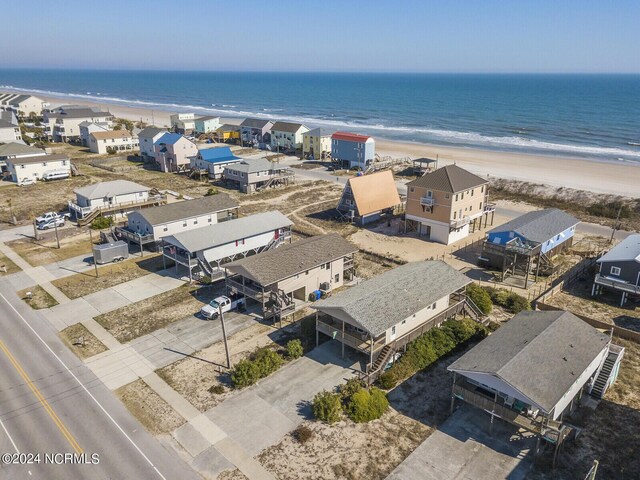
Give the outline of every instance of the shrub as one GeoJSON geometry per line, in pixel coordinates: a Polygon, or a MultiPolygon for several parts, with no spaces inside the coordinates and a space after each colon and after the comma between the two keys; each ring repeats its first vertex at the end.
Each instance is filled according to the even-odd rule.
{"type": "Polygon", "coordinates": [[[487,315],[492,312],[492,301],[490,296],[488,292],[477,284],[471,284],[467,286],[466,292],[469,299],[479,308],[481,312],[487,315]]]}
{"type": "Polygon", "coordinates": [[[391,368],[381,374],[378,379],[378,384],[382,389],[389,390],[395,387],[398,381],[395,374],[395,371],[391,368]]]}
{"type": "Polygon", "coordinates": [[[483,287],[490,296],[493,303],[506,309],[515,314],[523,310],[530,310],[531,306],[528,300],[524,297],[514,292],[510,292],[504,289],[499,289],[491,287],[483,287]]]}
{"type": "Polygon", "coordinates": [[[348,406],[350,400],[353,395],[364,388],[364,383],[360,379],[356,378],[350,378],[347,382],[339,387],[339,393],[344,406],[348,406]]]}
{"type": "Polygon", "coordinates": [[[248,359],[244,359],[237,363],[231,375],[232,382],[236,388],[243,388],[255,384],[258,380],[267,376],[279,369],[283,362],[283,359],[281,355],[269,348],[264,348],[256,351],[248,359]]]}
{"type": "Polygon", "coordinates": [[[312,404],[312,409],[314,417],[319,420],[331,424],[339,421],[342,413],[342,406],[339,394],[324,390],[315,395],[312,404]]]}
{"type": "Polygon", "coordinates": [[[209,393],[216,394],[221,394],[225,392],[225,389],[223,385],[217,384],[215,385],[213,385],[208,389],[209,393]]]}
{"type": "Polygon", "coordinates": [[[524,297],[514,293],[510,296],[508,305],[509,310],[515,314],[516,314],[524,310],[531,310],[531,306],[529,301],[524,297]]]}
{"type": "Polygon", "coordinates": [[[231,375],[232,382],[236,388],[243,388],[254,384],[260,379],[257,366],[252,360],[244,359],[237,363],[231,375]]]}
{"type": "Polygon", "coordinates": [[[286,347],[287,357],[291,359],[296,359],[302,356],[304,352],[303,348],[302,343],[299,339],[294,339],[287,342],[286,347]]]}
{"type": "Polygon", "coordinates": [[[309,427],[305,425],[301,425],[293,431],[293,436],[296,441],[301,444],[304,444],[313,437],[313,431],[309,427]]]}
{"type": "Polygon", "coordinates": [[[277,370],[283,365],[283,358],[280,354],[269,348],[263,348],[254,353],[252,361],[258,366],[259,378],[264,378],[277,370]]]}
{"type": "Polygon", "coordinates": [[[114,222],[112,217],[106,216],[108,217],[99,216],[93,220],[90,226],[90,228],[96,230],[108,228],[113,225],[114,222]]]}
{"type": "Polygon", "coordinates": [[[596,203],[587,207],[587,212],[592,215],[597,216],[616,219],[619,213],[620,218],[630,218],[632,215],[632,211],[629,206],[620,201],[612,201],[605,203],[596,203]]]}
{"type": "Polygon", "coordinates": [[[350,418],[357,423],[363,423],[380,418],[385,413],[389,406],[388,401],[384,392],[378,388],[372,387],[371,390],[361,389],[354,393],[349,404],[348,413],[350,418]]]}
{"type": "Polygon", "coordinates": [[[213,196],[218,194],[219,192],[217,188],[209,188],[206,193],[205,196],[213,196]]]}

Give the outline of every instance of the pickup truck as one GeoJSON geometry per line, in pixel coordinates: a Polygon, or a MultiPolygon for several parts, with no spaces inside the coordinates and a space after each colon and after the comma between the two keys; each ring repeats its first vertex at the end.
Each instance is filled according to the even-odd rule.
{"type": "Polygon", "coordinates": [[[245,303],[245,297],[236,297],[230,298],[226,296],[218,296],[208,304],[202,307],[200,312],[206,319],[213,319],[218,317],[220,309],[220,306],[223,313],[233,310],[243,308],[245,303]]]}
{"type": "Polygon", "coordinates": [[[36,218],[36,223],[40,224],[42,223],[49,222],[54,219],[62,219],[69,218],[69,213],[60,214],[52,211],[51,212],[47,212],[36,218]]]}

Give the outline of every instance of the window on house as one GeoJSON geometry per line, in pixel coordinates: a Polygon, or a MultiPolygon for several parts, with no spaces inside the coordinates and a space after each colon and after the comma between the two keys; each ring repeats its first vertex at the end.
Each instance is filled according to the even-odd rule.
{"type": "Polygon", "coordinates": [[[335,283],[338,283],[340,280],[340,274],[335,274],[334,281],[335,279],[335,283]]]}
{"type": "Polygon", "coordinates": [[[309,275],[309,271],[308,269],[305,273],[305,275],[309,275]]]}
{"type": "Polygon", "coordinates": [[[198,221],[196,218],[193,223],[195,225],[199,224],[198,223],[198,221]]]}
{"type": "Polygon", "coordinates": [[[474,191],[472,188],[471,192],[471,196],[474,196],[474,191]]]}
{"type": "Polygon", "coordinates": [[[610,271],[611,275],[616,275],[616,276],[620,275],[621,271],[621,268],[619,267],[612,266],[610,271]]]}
{"type": "Polygon", "coordinates": [[[210,216],[208,219],[209,224],[210,223],[212,222],[212,218],[210,216]]]}
{"type": "Polygon", "coordinates": [[[484,186],[481,186],[481,188],[480,192],[483,193],[484,191],[484,186]]]}
{"type": "Polygon", "coordinates": [[[479,205],[479,209],[482,210],[482,202],[480,202],[479,205]]]}
{"type": "Polygon", "coordinates": [[[464,192],[459,195],[461,195],[460,198],[462,201],[464,198],[464,192]]]}
{"type": "Polygon", "coordinates": [[[406,319],[401,322],[402,325],[406,324],[406,319]]]}
{"type": "Polygon", "coordinates": [[[415,190],[414,187],[410,187],[410,191],[412,194],[415,190]]]}
{"type": "Polygon", "coordinates": [[[458,201],[458,194],[456,194],[455,197],[455,201],[458,201]]]}
{"type": "Polygon", "coordinates": [[[455,221],[457,213],[457,212],[454,211],[453,214],[453,218],[455,221]]]}
{"type": "Polygon", "coordinates": [[[187,227],[187,223],[185,220],[183,223],[183,227],[187,227]]]}
{"type": "Polygon", "coordinates": [[[433,309],[435,309],[437,304],[437,302],[434,302],[431,307],[433,309]]]}
{"type": "Polygon", "coordinates": [[[450,194],[448,193],[446,193],[445,196],[446,199],[449,199],[450,198],[450,194]]]}
{"type": "Polygon", "coordinates": [[[393,335],[397,334],[396,333],[396,326],[392,326],[391,333],[393,335]]]}
{"type": "Polygon", "coordinates": [[[163,228],[164,233],[165,232],[168,231],[168,227],[165,225],[163,228]]]}

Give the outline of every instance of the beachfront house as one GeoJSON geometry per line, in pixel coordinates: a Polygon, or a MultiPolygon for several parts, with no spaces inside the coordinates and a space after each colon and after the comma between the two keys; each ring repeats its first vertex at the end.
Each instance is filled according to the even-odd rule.
{"type": "Polygon", "coordinates": [[[240,126],[236,125],[228,124],[223,124],[214,131],[214,137],[217,141],[222,142],[229,142],[233,143],[238,140],[240,140],[240,126]]]}
{"type": "Polygon", "coordinates": [[[288,185],[294,181],[295,175],[293,171],[290,167],[263,159],[250,159],[235,163],[224,168],[223,177],[227,183],[235,184],[242,193],[253,193],[269,187],[274,187],[282,185],[288,185]]]}
{"type": "Polygon", "coordinates": [[[154,145],[157,140],[166,133],[167,133],[166,129],[149,126],[141,130],[138,134],[138,139],[140,154],[144,159],[149,159],[154,158],[154,145]]]}
{"type": "Polygon", "coordinates": [[[163,256],[175,262],[176,272],[182,267],[186,267],[190,280],[196,274],[207,275],[211,277],[218,277],[223,275],[222,265],[240,258],[257,254],[276,247],[291,239],[291,227],[292,223],[288,218],[278,211],[270,211],[235,219],[164,237],[162,241],[163,256]]]}
{"type": "Polygon", "coordinates": [[[453,164],[445,166],[407,183],[406,226],[406,231],[417,231],[418,235],[430,240],[449,245],[466,237],[477,228],[481,228],[483,219],[486,225],[490,213],[492,224],[495,206],[488,201],[488,181],[453,164]]]}
{"type": "Polygon", "coordinates": [[[126,180],[117,180],[96,183],[74,190],[77,200],[68,202],[69,211],[74,219],[81,220],[84,225],[100,214],[109,215],[125,214],[138,208],[162,204],[167,200],[164,196],[151,194],[151,188],[126,180]]]}
{"type": "Polygon", "coordinates": [[[572,245],[576,227],[580,220],[558,209],[547,209],[529,212],[516,218],[489,231],[483,245],[480,261],[484,266],[501,270],[503,279],[509,276],[514,277],[524,277],[525,285],[528,285],[529,276],[533,274],[536,281],[539,274],[549,275],[555,271],[556,267],[553,261],[554,256],[561,253],[572,245]]]}
{"type": "Polygon", "coordinates": [[[112,130],[110,131],[98,131],[92,132],[89,136],[89,147],[91,152],[100,154],[126,152],[138,149],[138,137],[126,130],[112,130]]]}
{"type": "Polygon", "coordinates": [[[196,118],[194,113],[178,113],[170,115],[170,120],[171,130],[174,132],[185,135],[190,135],[194,132],[195,128],[195,118],[196,118]]]}
{"type": "Polygon", "coordinates": [[[334,132],[335,131],[321,127],[319,127],[303,133],[303,147],[302,152],[303,158],[318,160],[324,159],[330,156],[331,152],[331,137],[334,132]]]}
{"type": "Polygon", "coordinates": [[[331,159],[338,168],[357,168],[364,171],[375,160],[375,142],[373,138],[369,136],[345,132],[335,132],[331,137],[331,159]]]}
{"type": "Polygon", "coordinates": [[[127,225],[121,228],[117,226],[116,231],[118,238],[140,245],[152,244],[155,248],[163,237],[197,229],[206,226],[233,219],[238,217],[239,203],[225,194],[220,194],[138,210],[130,213],[127,219],[127,225]]]}
{"type": "Polygon", "coordinates": [[[349,279],[353,277],[354,267],[353,258],[358,248],[337,233],[306,238],[257,255],[249,256],[225,265],[227,291],[231,294],[242,294],[247,300],[247,307],[251,303],[259,305],[262,317],[267,320],[278,321],[309,305],[311,296],[314,300],[320,295],[327,295],[344,284],[345,276],[349,279]]]}
{"type": "Polygon", "coordinates": [[[321,333],[341,343],[343,355],[346,346],[365,355],[367,365],[364,371],[372,382],[383,371],[395,352],[400,352],[407,343],[430,329],[438,326],[444,321],[459,314],[466,314],[480,320],[479,312],[465,296],[465,288],[472,280],[442,261],[422,261],[405,264],[310,305],[316,312],[316,340],[321,333]]]}
{"type": "Polygon", "coordinates": [[[52,174],[58,174],[57,178],[70,177],[70,160],[68,156],[61,154],[44,154],[38,153],[34,155],[13,157],[6,160],[6,167],[11,177],[11,180],[19,184],[28,179],[39,180],[53,179],[52,174]]]}
{"type": "Polygon", "coordinates": [[[178,133],[165,133],[158,138],[154,144],[154,151],[153,156],[161,171],[166,172],[182,172],[189,168],[191,159],[198,155],[198,149],[195,143],[178,133]]]}
{"type": "Polygon", "coordinates": [[[79,124],[80,138],[81,143],[83,146],[90,147],[90,135],[95,132],[106,132],[110,130],[107,123],[97,123],[88,121],[84,121],[79,124]]]}
{"type": "Polygon", "coordinates": [[[636,297],[640,295],[640,234],[631,234],[601,257],[597,261],[599,268],[598,272],[595,277],[592,289],[592,296],[601,293],[603,289],[615,292],[619,292],[621,295],[620,305],[623,306],[627,301],[630,295],[636,297]]]}
{"type": "Polygon", "coordinates": [[[246,143],[251,144],[257,147],[263,144],[270,144],[270,140],[271,136],[270,133],[274,123],[273,121],[269,120],[253,118],[247,118],[240,124],[242,141],[246,143]]]}
{"type": "Polygon", "coordinates": [[[299,123],[295,123],[278,121],[274,123],[271,129],[271,149],[274,151],[292,152],[302,148],[303,142],[303,134],[309,130],[305,125],[299,123]]]}
{"type": "Polygon", "coordinates": [[[222,178],[225,168],[242,161],[242,158],[235,156],[231,151],[230,147],[215,147],[211,148],[200,149],[197,156],[190,160],[191,170],[196,169],[200,171],[206,171],[209,177],[213,179],[222,178]]]}
{"type": "Polygon", "coordinates": [[[50,140],[56,142],[81,141],[81,137],[80,124],[84,122],[96,123],[102,125],[110,131],[113,127],[114,116],[109,112],[96,110],[92,108],[69,105],[45,111],[43,115],[43,120],[44,132],[50,140]]]}
{"type": "Polygon", "coordinates": [[[384,170],[372,174],[353,177],[348,179],[337,207],[338,211],[351,222],[363,225],[378,220],[384,215],[392,215],[402,204],[391,170],[384,170]]]}
{"type": "Polygon", "coordinates": [[[194,134],[199,134],[197,135],[212,133],[221,126],[220,117],[214,116],[203,116],[195,118],[194,123],[194,134]]]}
{"type": "Polygon", "coordinates": [[[17,118],[23,120],[34,116],[39,118],[42,117],[43,109],[47,107],[48,103],[38,97],[29,94],[7,93],[2,93],[0,96],[0,110],[14,113],[17,118]]]}
{"type": "Polygon", "coordinates": [[[13,142],[18,142],[22,143],[22,137],[17,118],[13,112],[9,111],[2,111],[0,114],[0,144],[5,144],[13,142]]]}
{"type": "Polygon", "coordinates": [[[601,332],[569,312],[561,311],[526,311],[518,314],[446,368],[454,374],[451,403],[452,411],[456,401],[460,400],[490,414],[490,425],[498,418],[529,431],[558,448],[575,427],[563,421],[579,404],[583,395],[588,394],[600,399],[617,377],[624,349],[612,343],[610,335],[601,332]]]}

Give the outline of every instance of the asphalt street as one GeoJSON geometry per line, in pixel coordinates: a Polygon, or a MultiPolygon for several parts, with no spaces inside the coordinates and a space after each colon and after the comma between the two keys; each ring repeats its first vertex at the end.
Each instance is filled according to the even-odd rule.
{"type": "Polygon", "coordinates": [[[0,280],[0,453],[5,454],[0,465],[0,479],[37,479],[50,480],[97,479],[193,479],[200,478],[170,447],[166,447],[146,431],[129,413],[125,407],[59,339],[46,320],[23,303],[4,282],[0,280]],[[75,461],[60,454],[77,454],[75,461]],[[8,458],[6,454],[15,454],[8,458]]]}

